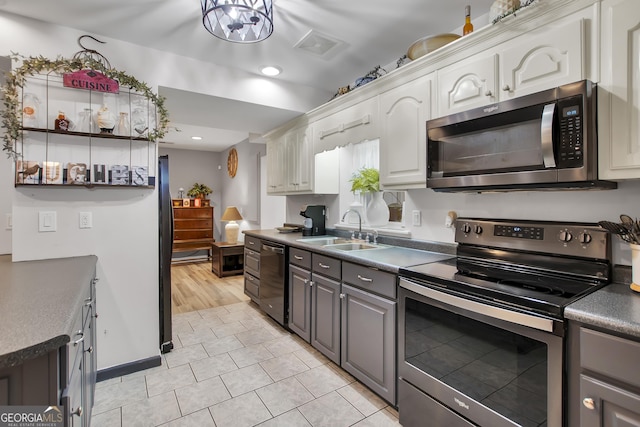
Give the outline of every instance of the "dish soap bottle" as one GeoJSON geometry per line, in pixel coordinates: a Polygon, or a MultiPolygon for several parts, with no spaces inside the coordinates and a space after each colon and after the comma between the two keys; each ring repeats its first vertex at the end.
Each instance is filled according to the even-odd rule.
{"type": "Polygon", "coordinates": [[[472,32],[473,32],[473,26],[471,22],[470,13],[470,5],[465,6],[465,23],[463,27],[463,35],[466,35],[472,32]]]}

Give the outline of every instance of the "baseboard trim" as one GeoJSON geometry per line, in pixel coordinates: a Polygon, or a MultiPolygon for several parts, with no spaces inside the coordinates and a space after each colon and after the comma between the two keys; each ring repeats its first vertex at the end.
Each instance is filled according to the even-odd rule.
{"type": "Polygon", "coordinates": [[[96,381],[98,382],[122,376],[154,367],[161,366],[162,361],[161,356],[154,356],[149,358],[127,363],[100,370],[97,373],[96,381]]]}

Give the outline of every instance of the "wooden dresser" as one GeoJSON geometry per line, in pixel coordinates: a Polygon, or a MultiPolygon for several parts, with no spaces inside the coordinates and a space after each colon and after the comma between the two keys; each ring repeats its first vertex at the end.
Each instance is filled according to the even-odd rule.
{"type": "Polygon", "coordinates": [[[211,245],[215,241],[214,234],[213,207],[173,207],[174,219],[174,231],[173,252],[179,252],[203,250],[207,250],[208,258],[211,259],[211,245]]]}

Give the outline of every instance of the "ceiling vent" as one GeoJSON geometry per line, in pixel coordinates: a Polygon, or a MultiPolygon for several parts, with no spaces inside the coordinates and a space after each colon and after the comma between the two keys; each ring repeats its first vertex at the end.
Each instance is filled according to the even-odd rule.
{"type": "Polygon", "coordinates": [[[316,56],[328,58],[345,46],[344,42],[321,33],[312,29],[307,32],[293,47],[315,55],[316,56]]]}

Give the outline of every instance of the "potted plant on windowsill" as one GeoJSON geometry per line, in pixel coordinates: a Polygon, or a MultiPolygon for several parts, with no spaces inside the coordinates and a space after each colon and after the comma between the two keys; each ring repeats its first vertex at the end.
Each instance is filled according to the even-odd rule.
{"type": "Polygon", "coordinates": [[[213,192],[208,186],[204,184],[200,184],[196,182],[188,191],[187,194],[188,196],[193,198],[200,199],[203,206],[209,206],[209,202],[206,197],[213,192]]]}
{"type": "Polygon", "coordinates": [[[379,226],[386,225],[389,220],[389,209],[382,197],[384,192],[380,191],[379,176],[379,171],[374,168],[361,168],[358,172],[354,173],[350,181],[352,184],[351,191],[355,194],[357,193],[362,194],[371,193],[372,197],[367,205],[366,212],[366,222],[371,226],[379,226]]]}

